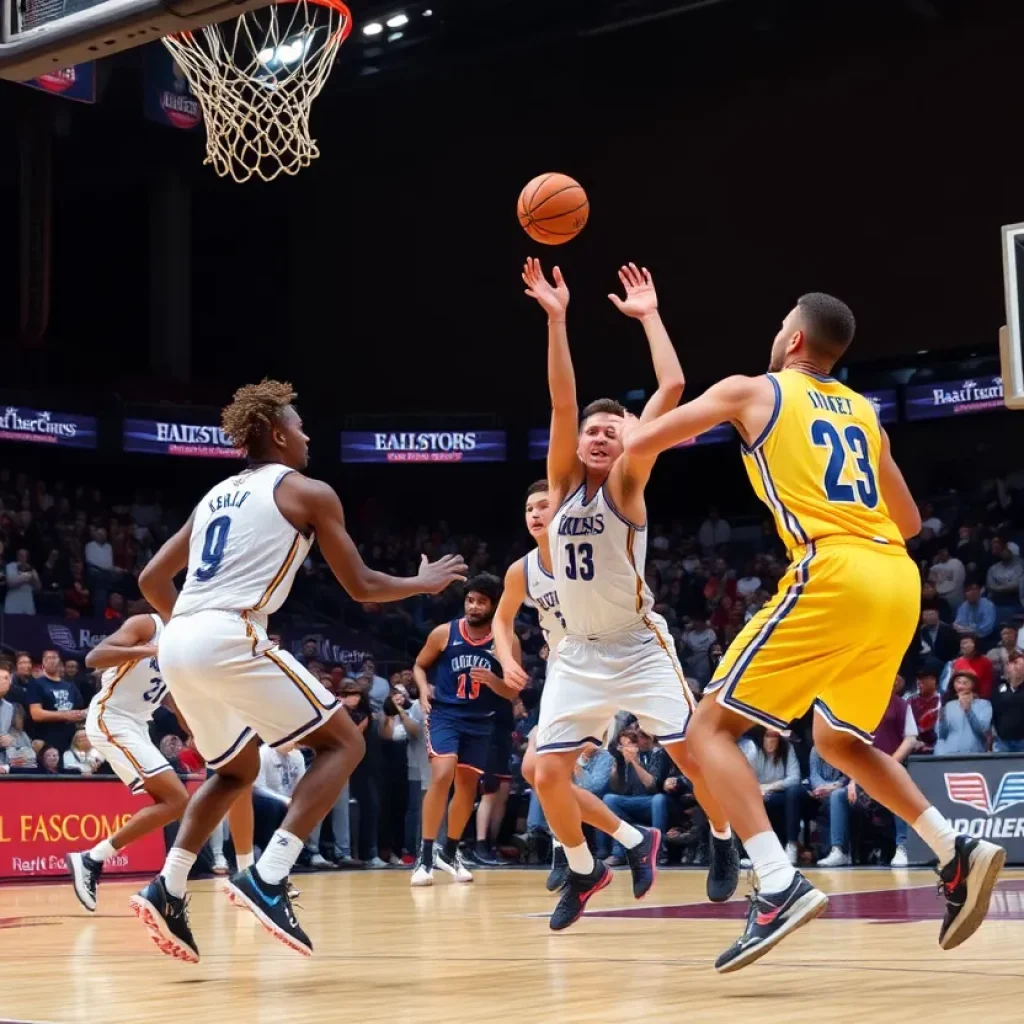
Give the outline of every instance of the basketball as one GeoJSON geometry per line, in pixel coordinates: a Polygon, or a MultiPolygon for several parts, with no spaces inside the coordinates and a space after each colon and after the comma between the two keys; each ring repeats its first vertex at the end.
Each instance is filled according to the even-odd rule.
{"type": "Polygon", "coordinates": [[[552,172],[537,176],[527,184],[520,194],[518,202],[518,215],[521,226],[534,241],[550,245],[562,244],[577,236],[586,224],[589,216],[589,202],[585,192],[578,182],[566,175],[552,172]]]}

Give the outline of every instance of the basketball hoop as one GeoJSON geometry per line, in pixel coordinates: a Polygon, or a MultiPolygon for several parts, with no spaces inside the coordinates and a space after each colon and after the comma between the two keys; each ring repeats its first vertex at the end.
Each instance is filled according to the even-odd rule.
{"type": "Polygon", "coordinates": [[[352,17],[343,0],[283,0],[268,7],[244,13],[236,19],[165,37],[163,41],[186,76],[205,116],[207,135],[206,160],[220,176],[244,182],[255,176],[269,182],[281,174],[295,175],[319,156],[318,146],[310,134],[309,112],[330,74],[339,47],[351,31],[352,17]]]}

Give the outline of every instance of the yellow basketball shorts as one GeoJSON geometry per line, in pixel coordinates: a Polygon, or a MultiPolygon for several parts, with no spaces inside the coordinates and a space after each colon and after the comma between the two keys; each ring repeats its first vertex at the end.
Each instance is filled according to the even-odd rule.
{"type": "Polygon", "coordinates": [[[869,743],[891,697],[893,682],[919,620],[921,582],[918,570],[904,549],[849,537],[819,539],[798,550],[774,598],[752,617],[727,650],[707,690],[721,705],[757,723],[782,731],[813,706],[834,728],[849,732],[869,743]]]}

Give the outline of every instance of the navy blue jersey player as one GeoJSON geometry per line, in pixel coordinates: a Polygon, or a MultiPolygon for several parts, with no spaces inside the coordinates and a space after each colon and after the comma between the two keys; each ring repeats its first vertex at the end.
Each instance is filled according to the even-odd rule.
{"type": "MultiPolygon", "coordinates": [[[[423,798],[422,819],[423,846],[410,883],[416,887],[433,883],[433,867],[438,867],[462,883],[473,881],[458,851],[458,843],[472,812],[480,777],[486,769],[497,716],[501,703],[514,699],[517,691],[502,681],[500,664],[495,654],[491,625],[502,590],[501,580],[489,574],[478,574],[467,583],[463,617],[434,628],[417,658],[414,673],[427,717],[426,735],[431,764],[431,783],[423,798]],[[447,841],[443,849],[434,846],[453,780],[455,789],[448,811],[447,841]]],[[[515,657],[522,658],[517,644],[515,657]]]]}

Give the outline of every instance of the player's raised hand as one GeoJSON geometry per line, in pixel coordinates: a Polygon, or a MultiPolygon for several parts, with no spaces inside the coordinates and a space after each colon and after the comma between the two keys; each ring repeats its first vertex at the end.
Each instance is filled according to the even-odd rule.
{"type": "Polygon", "coordinates": [[[539,260],[531,257],[526,261],[522,275],[523,280],[527,287],[526,294],[537,301],[547,313],[550,319],[564,319],[569,300],[569,291],[559,268],[556,266],[553,271],[554,284],[549,283],[544,273],[539,260]]]}
{"type": "Polygon", "coordinates": [[[468,568],[462,557],[458,555],[447,555],[434,562],[429,562],[425,554],[422,557],[419,571],[416,577],[422,588],[421,592],[433,594],[439,593],[455,582],[464,582],[467,577],[468,568]]]}
{"type": "Polygon", "coordinates": [[[634,263],[620,267],[619,276],[625,291],[624,299],[613,293],[608,296],[618,310],[628,316],[641,319],[657,311],[658,307],[658,300],[651,273],[645,268],[638,268],[634,263]]]}

